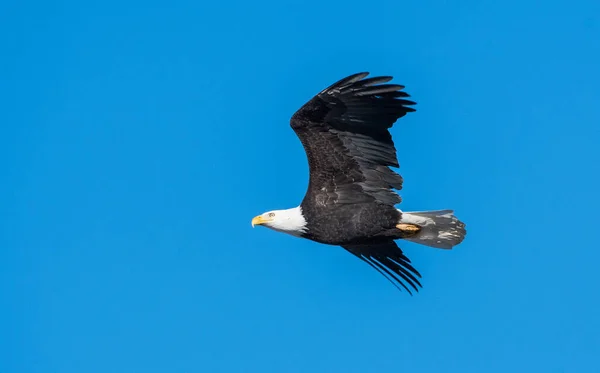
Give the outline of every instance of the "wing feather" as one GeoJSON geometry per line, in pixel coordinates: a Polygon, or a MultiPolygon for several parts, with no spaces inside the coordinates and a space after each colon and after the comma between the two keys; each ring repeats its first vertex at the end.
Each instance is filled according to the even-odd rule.
{"type": "Polygon", "coordinates": [[[351,75],[338,81],[322,91],[299,109],[292,117],[290,123],[303,145],[309,162],[310,175],[309,190],[306,196],[326,204],[337,203],[378,202],[391,205],[401,202],[401,198],[394,190],[402,189],[403,178],[389,167],[399,167],[396,153],[396,149],[389,130],[397,119],[415,110],[409,106],[416,103],[405,98],[410,96],[401,90],[405,87],[398,84],[389,84],[392,76],[385,76],[366,78],[369,74],[365,72],[351,75]]]}
{"type": "Polygon", "coordinates": [[[343,245],[342,247],[357,257],[366,262],[391,281],[398,289],[400,285],[412,295],[411,290],[406,286],[408,285],[417,292],[422,286],[418,278],[422,278],[420,274],[410,263],[410,261],[393,240],[388,242],[369,244],[343,245]]]}

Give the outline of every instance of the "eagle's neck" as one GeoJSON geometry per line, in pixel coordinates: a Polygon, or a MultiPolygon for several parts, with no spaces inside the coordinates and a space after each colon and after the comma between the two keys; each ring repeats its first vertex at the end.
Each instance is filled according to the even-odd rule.
{"type": "Polygon", "coordinates": [[[296,236],[300,236],[307,232],[307,223],[305,218],[302,212],[302,208],[300,206],[289,209],[277,211],[275,220],[270,223],[269,226],[271,228],[278,231],[296,236]]]}

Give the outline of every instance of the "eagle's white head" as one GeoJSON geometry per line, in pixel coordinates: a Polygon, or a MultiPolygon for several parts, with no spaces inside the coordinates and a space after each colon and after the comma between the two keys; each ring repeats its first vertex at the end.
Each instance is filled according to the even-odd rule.
{"type": "Polygon", "coordinates": [[[252,226],[258,225],[262,225],[271,229],[296,236],[300,236],[301,234],[306,232],[306,221],[302,213],[302,208],[299,206],[294,208],[283,210],[274,210],[266,212],[252,219],[252,226]]]}

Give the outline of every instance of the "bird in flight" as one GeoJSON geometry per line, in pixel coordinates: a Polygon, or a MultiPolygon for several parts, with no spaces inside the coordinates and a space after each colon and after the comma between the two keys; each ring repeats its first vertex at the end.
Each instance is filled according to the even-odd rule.
{"type": "Polygon", "coordinates": [[[299,206],[287,209],[268,211],[252,219],[252,227],[258,225],[323,244],[340,246],[371,266],[389,280],[399,289],[419,291],[421,275],[411,264],[409,259],[397,245],[396,240],[404,240],[439,249],[451,249],[462,242],[466,234],[465,224],[454,215],[452,210],[405,212],[395,206],[402,201],[396,190],[402,190],[403,178],[389,167],[399,167],[394,143],[389,130],[398,119],[415,110],[402,85],[390,84],[391,76],[367,77],[369,72],[360,72],[340,80],[320,92],[293,114],[289,124],[300,140],[307,156],[310,174],[307,191],[299,206]]]}

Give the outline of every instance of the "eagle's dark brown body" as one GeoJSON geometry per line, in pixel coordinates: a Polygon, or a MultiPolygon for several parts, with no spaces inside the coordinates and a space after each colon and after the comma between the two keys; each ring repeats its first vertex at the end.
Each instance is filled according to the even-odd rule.
{"type": "Polygon", "coordinates": [[[399,237],[401,233],[396,227],[400,219],[400,212],[392,206],[373,203],[345,204],[335,205],[325,208],[321,208],[316,204],[304,201],[301,206],[304,216],[312,216],[307,221],[307,233],[302,236],[320,243],[335,245],[360,244],[386,242],[399,237]]]}

